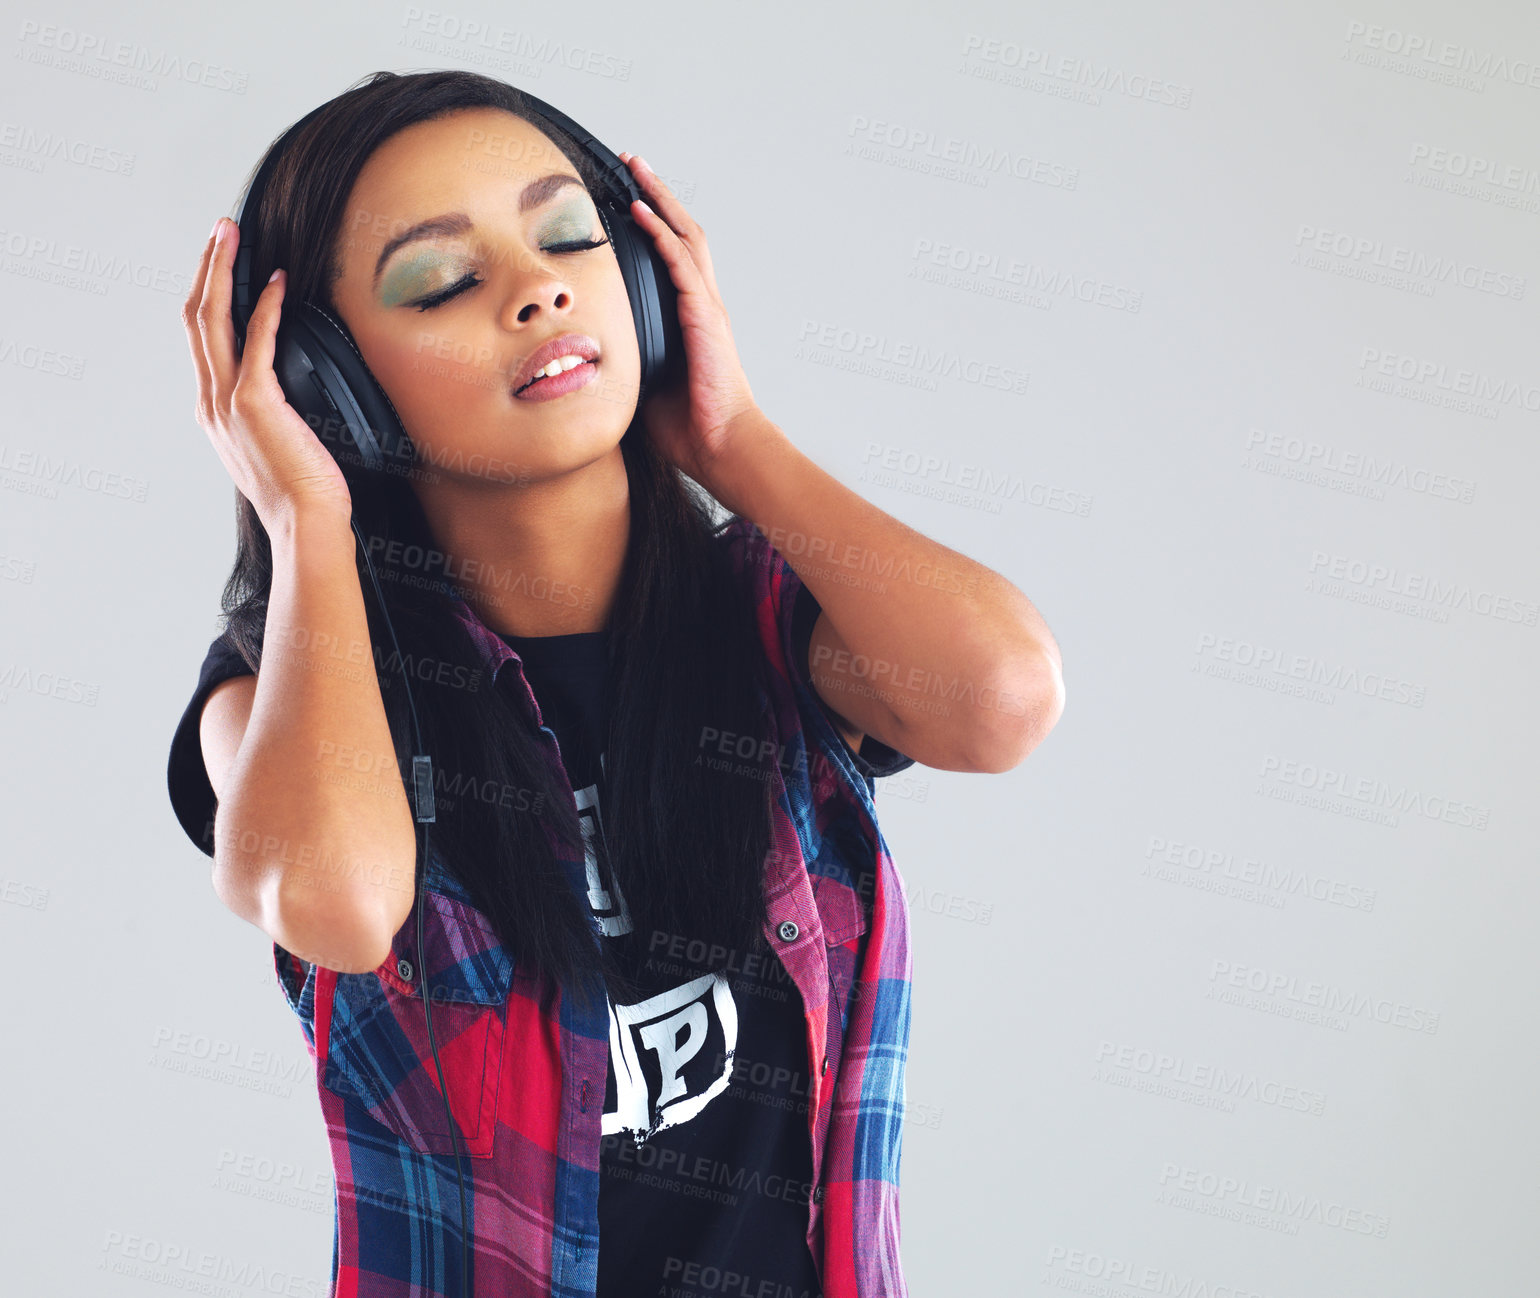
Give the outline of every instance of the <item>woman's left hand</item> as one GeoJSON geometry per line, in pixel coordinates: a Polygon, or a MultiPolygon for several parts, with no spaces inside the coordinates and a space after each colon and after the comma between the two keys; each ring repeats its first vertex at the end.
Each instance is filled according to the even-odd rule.
{"type": "Polygon", "coordinates": [[[648,394],[640,409],[649,434],[661,455],[709,489],[710,465],[726,445],[734,419],[757,408],[736,350],[727,313],[718,290],[704,233],[674,194],[639,156],[622,152],[617,155],[629,168],[646,201],[632,202],[631,211],[641,229],[651,235],[678,291],[678,317],[685,347],[685,378],[666,389],[648,394]]]}

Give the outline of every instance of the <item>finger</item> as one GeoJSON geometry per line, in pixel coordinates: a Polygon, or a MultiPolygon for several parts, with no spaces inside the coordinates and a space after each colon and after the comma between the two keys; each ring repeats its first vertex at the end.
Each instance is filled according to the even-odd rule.
{"type": "Polygon", "coordinates": [[[685,207],[665,182],[640,155],[630,154],[627,163],[635,180],[649,198],[654,200],[654,206],[677,228],[694,223],[685,207]]]}
{"type": "Polygon", "coordinates": [[[238,362],[235,352],[235,332],[230,313],[230,303],[234,253],[239,241],[235,221],[221,221],[219,236],[214,247],[198,313],[198,320],[213,381],[212,396],[217,409],[228,409],[228,398],[237,376],[238,362]]]}
{"type": "Polygon", "coordinates": [[[627,163],[644,197],[678,235],[689,249],[711,291],[715,294],[715,279],[704,231],[666,184],[640,156],[631,154],[627,163]]]}
{"type": "Polygon", "coordinates": [[[218,226],[211,232],[204,246],[194,278],[181,312],[194,367],[197,386],[196,405],[197,416],[202,422],[212,411],[208,404],[211,392],[211,379],[208,360],[197,318],[198,305],[201,301],[218,226]]]}
{"type": "Polygon", "coordinates": [[[633,200],[631,207],[632,215],[643,228],[654,237],[655,245],[669,270],[676,288],[681,292],[707,292],[708,288],[689,248],[666,222],[642,200],[633,200]]]}
{"type": "Polygon", "coordinates": [[[259,294],[249,321],[237,385],[261,383],[270,376],[276,379],[273,369],[276,333],[281,314],[282,302],[286,286],[286,274],[278,269],[259,294]]]}

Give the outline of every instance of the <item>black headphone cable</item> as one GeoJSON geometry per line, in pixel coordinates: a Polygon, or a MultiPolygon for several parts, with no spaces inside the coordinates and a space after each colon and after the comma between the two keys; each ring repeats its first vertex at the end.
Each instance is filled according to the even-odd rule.
{"type": "MultiPolygon", "coordinates": [[[[436,820],[431,757],[419,750],[412,758],[414,821],[422,826],[421,851],[416,860],[416,931],[417,973],[425,1010],[428,1036],[455,1155],[459,1188],[460,1228],[462,1239],[462,1298],[468,1298],[470,1269],[469,1238],[470,1230],[459,1131],[449,1102],[448,1091],[433,1029],[425,946],[424,919],[424,895],[430,848],[430,826],[436,820]]],[[[387,628],[405,688],[415,749],[422,750],[424,745],[407,669],[364,538],[355,519],[349,519],[364,560],[381,614],[387,628]]]]}

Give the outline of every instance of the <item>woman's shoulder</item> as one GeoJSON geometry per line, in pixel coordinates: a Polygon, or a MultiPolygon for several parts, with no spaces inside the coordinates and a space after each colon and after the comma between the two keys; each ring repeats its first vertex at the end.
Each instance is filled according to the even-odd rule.
{"type": "Polygon", "coordinates": [[[796,618],[802,584],[795,571],[753,521],[740,515],[732,515],[714,529],[713,538],[723,549],[729,570],[743,586],[755,615],[755,622],[763,649],[776,671],[789,682],[795,678],[796,666],[794,661],[796,618]]]}
{"type": "Polygon", "coordinates": [[[741,515],[733,515],[717,525],[713,533],[714,540],[723,547],[731,570],[745,582],[757,601],[769,600],[776,611],[784,605],[789,611],[793,606],[802,583],[772,539],[751,520],[741,515]]]}
{"type": "Polygon", "coordinates": [[[778,682],[778,713],[783,730],[793,725],[800,729],[807,747],[820,751],[831,765],[869,796],[873,779],[898,773],[915,764],[913,759],[868,736],[860,737],[854,746],[840,731],[841,721],[822,698],[813,679],[809,658],[809,643],[822,608],[782,551],[782,545],[796,555],[813,549],[805,538],[764,533],[751,519],[733,514],[715,530],[737,573],[747,583],[761,644],[778,682]]]}

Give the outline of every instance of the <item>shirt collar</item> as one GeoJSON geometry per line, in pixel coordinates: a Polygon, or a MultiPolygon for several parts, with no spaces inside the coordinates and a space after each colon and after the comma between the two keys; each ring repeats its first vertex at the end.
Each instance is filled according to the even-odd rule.
{"type": "Polygon", "coordinates": [[[482,665],[494,683],[501,667],[510,660],[522,662],[516,651],[496,632],[487,626],[468,601],[445,588],[444,593],[449,597],[454,615],[459,618],[475,646],[482,665]]]}

